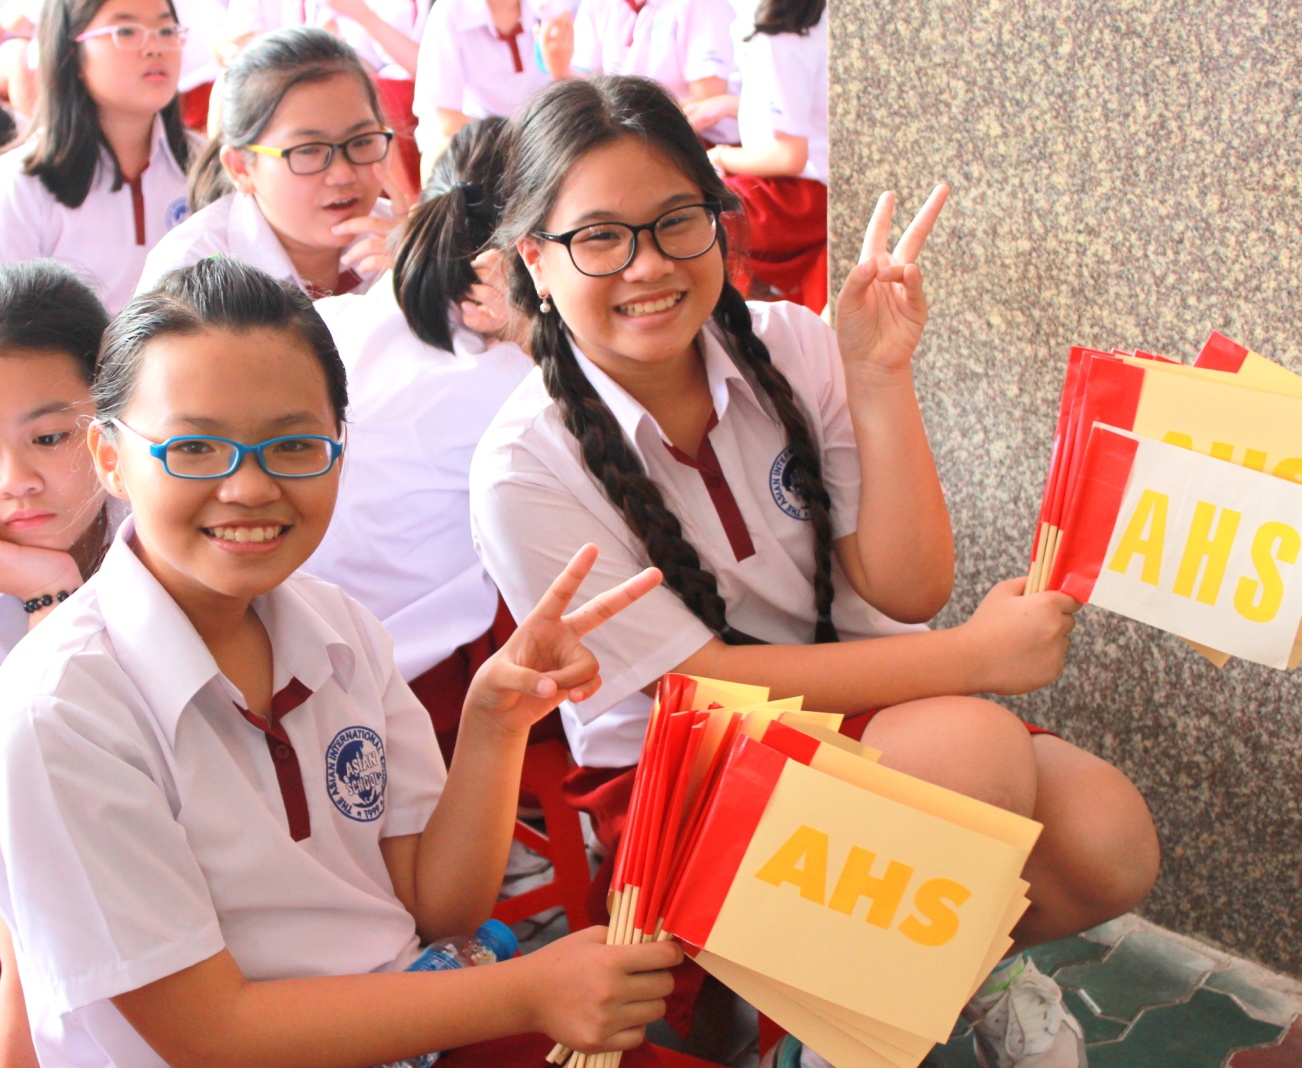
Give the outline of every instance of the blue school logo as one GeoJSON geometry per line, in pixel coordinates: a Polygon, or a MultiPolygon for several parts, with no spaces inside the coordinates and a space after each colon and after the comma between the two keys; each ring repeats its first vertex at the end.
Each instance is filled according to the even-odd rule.
{"type": "Polygon", "coordinates": [[[329,796],[339,810],[350,819],[365,822],[373,821],[383,814],[387,776],[383,743],[377,732],[361,726],[352,726],[339,731],[332,740],[326,754],[326,783],[329,796]]]}
{"type": "Polygon", "coordinates": [[[165,227],[169,230],[185,219],[189,214],[189,206],[186,197],[180,197],[173,200],[168,206],[165,213],[165,227]]]}
{"type": "Polygon", "coordinates": [[[770,471],[769,482],[771,493],[776,504],[787,515],[797,520],[810,521],[810,511],[803,498],[792,484],[790,466],[792,451],[789,445],[776,457],[770,471]]]}

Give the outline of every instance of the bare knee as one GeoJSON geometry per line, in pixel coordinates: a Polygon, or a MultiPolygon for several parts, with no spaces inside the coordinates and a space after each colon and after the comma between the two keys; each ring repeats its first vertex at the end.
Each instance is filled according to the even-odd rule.
{"type": "Polygon", "coordinates": [[[882,751],[881,764],[1019,814],[1031,815],[1036,801],[1036,756],[1030,737],[1021,721],[1005,709],[989,701],[964,697],[945,697],[907,703],[883,710],[875,716],[864,733],[863,742],[882,751]]]}

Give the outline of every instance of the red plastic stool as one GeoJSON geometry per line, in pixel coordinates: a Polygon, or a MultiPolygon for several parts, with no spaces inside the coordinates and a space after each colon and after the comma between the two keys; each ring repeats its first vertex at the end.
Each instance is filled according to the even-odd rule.
{"type": "Polygon", "coordinates": [[[550,882],[498,902],[492,915],[506,924],[512,924],[558,905],[563,907],[570,932],[590,926],[586,900],[592,880],[578,812],[567,804],[562,795],[561,784],[570,767],[568,749],[556,739],[531,743],[526,749],[521,776],[522,788],[535,796],[543,812],[546,834],[540,833],[524,822],[517,821],[514,833],[515,840],[551,861],[554,876],[550,882]]]}
{"type": "MultiPolygon", "coordinates": [[[[477,1044],[446,1052],[439,1060],[439,1065],[448,1068],[547,1068],[545,1059],[554,1043],[543,1035],[524,1035],[477,1044]]],[[[645,1043],[635,1049],[624,1053],[621,1059],[621,1068],[718,1068],[713,1063],[645,1043]]]]}

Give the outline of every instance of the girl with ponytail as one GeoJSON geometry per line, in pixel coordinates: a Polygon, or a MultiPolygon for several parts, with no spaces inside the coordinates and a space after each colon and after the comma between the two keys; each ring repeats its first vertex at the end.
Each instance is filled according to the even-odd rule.
{"type": "Polygon", "coordinates": [[[747,304],[728,280],[721,213],[736,206],[675,101],[654,83],[633,77],[558,82],[517,115],[499,244],[512,258],[512,296],[531,319],[530,351],[539,367],[507,403],[482,441],[471,469],[472,526],[490,572],[513,611],[525,609],[572,546],[592,540],[603,550],[593,582],[608,583],[649,563],[663,571],[665,584],[602,631],[599,641],[604,687],[582,710],[562,708],[566,731],[579,764],[566,786],[611,845],[650,707],[647,691],[664,671],[675,671],[768,686],[775,697],[804,694],[807,708],[844,713],[890,766],[1036,818],[1047,827],[1025,873],[1034,905],[1017,932],[1023,946],[1064,936],[1127,910],[1144,897],[1156,873],[1157,846],[1150,816],[1139,793],[1119,771],[1051,734],[1031,731],[1002,707],[972,694],[1025,692],[1052,682],[1062,669],[1077,603],[1056,592],[1022,598],[1020,579],[997,585],[967,623],[939,632],[915,626],[938,612],[952,592],[953,548],[949,521],[912,382],[911,361],[928,314],[917,258],[948,193],[940,186],[891,251],[887,249],[893,198],[884,194],[868,226],[864,256],[840,290],[836,334],[796,304],[747,304]]]}
{"type": "Polygon", "coordinates": [[[396,665],[430,713],[446,758],[451,758],[464,695],[477,666],[507,639],[514,626],[472,545],[469,526],[469,464],[475,445],[505,399],[528,373],[530,360],[510,338],[516,332],[502,288],[479,282],[494,277],[497,254],[479,255],[492,237],[500,211],[499,184],[505,164],[504,119],[490,117],[461,128],[437,163],[421,202],[411,211],[395,248],[395,268],[366,294],[327,298],[317,303],[347,366],[351,397],[349,451],[334,522],[306,568],[342,586],[380,617],[394,638],[396,665]]]}

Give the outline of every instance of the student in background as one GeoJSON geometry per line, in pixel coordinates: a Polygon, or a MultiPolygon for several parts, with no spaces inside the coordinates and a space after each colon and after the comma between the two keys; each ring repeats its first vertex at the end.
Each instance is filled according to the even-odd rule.
{"type": "MultiPolygon", "coordinates": [[[[736,72],[731,32],[735,12],[730,0],[581,0],[572,23],[563,17],[541,35],[541,51],[554,78],[608,74],[640,75],[661,82],[680,103],[725,95],[736,72]]],[[[710,144],[732,144],[738,139],[735,118],[725,115],[698,132],[710,144]]]]}
{"type": "MultiPolygon", "coordinates": [[[[472,527],[489,571],[512,610],[525,608],[572,545],[592,541],[603,550],[593,589],[652,564],[663,570],[664,584],[594,637],[606,684],[586,709],[563,708],[564,725],[580,766],[566,780],[571,800],[596,814],[598,834],[611,846],[650,710],[649,688],[666,670],[767,686],[775,698],[804,694],[807,707],[844,714],[886,765],[1034,818],[1045,828],[1025,869],[1033,905],[1015,932],[1019,948],[1073,934],[1128,910],[1144,897],[1156,876],[1158,849],[1151,817],[1137,790],[1119,770],[974,694],[1025,692],[1053,682],[1063,667],[1077,603],[1059,592],[1022,596],[1022,578],[997,585],[966,624],[934,632],[921,626],[948,601],[953,581],[954,540],[912,380],[911,361],[928,315],[918,257],[948,192],[940,186],[891,253],[887,246],[893,199],[885,194],[868,225],[864,258],[841,288],[835,336],[811,311],[789,303],[747,303],[727,278],[719,214],[735,204],[680,109],[662,88],[641,78],[564,82],[538,95],[517,121],[498,245],[512,254],[512,297],[533,324],[528,347],[539,368],[512,396],[480,443],[470,470],[472,527]]],[[[1009,1015],[1036,1026],[1024,1049],[1072,1066],[1084,1060],[1080,1027],[1063,1008],[1058,988],[1019,954],[1002,967],[971,1005],[988,1054],[1009,1038],[1009,1015]]]]}
{"type": "MultiPolygon", "coordinates": [[[[94,573],[123,512],[107,504],[85,444],[85,423],[92,411],[90,392],[98,346],[109,317],[91,290],[64,265],[47,260],[0,266],[0,662],[6,659],[30,630],[45,620],[94,573]]],[[[0,924],[0,1062],[8,1068],[35,1068],[36,1059],[9,929],[0,924]]]]}
{"type": "MultiPolygon", "coordinates": [[[[34,43],[42,0],[3,0],[0,4],[0,99],[25,123],[28,117],[35,113],[39,90],[36,68],[39,52],[34,43]]],[[[0,138],[0,148],[9,140],[0,138]]]]}
{"type": "Polygon", "coordinates": [[[182,66],[179,83],[183,121],[187,127],[201,134],[206,131],[213,85],[221,69],[215,52],[222,41],[227,0],[173,0],[181,23],[188,31],[182,55],[182,66]]]}
{"type": "Polygon", "coordinates": [[[384,628],[339,588],[295,572],[323,536],[334,506],[347,395],[344,372],[327,329],[298,288],[224,256],[175,273],[117,317],[105,336],[89,439],[100,479],[133,509],[93,579],[29,637],[25,654],[0,664],[0,911],[12,932],[40,1059],[65,1066],[266,1065],[360,1068],[507,1034],[536,1031],[588,1050],[634,1047],[661,1010],[680,951],[671,945],[606,946],[601,929],[580,932],[525,957],[456,972],[405,973],[425,939],[474,929],[492,910],[510,844],[527,729],[562,697],[583,699],[601,683],[583,637],[658,581],[653,570],[571,611],[570,598],[597,556],[590,546],[578,554],[513,639],[482,668],[468,694],[456,759],[445,773],[427,715],[395,670],[384,628]]]}
{"type": "Polygon", "coordinates": [[[110,314],[120,308],[133,291],[150,249],[188,213],[184,177],[193,150],[181,122],[176,95],[184,34],[169,0],[46,0],[39,29],[41,97],[33,135],[0,158],[0,263],[52,256],[83,268],[95,280],[110,314]]]}
{"type": "Polygon", "coordinates": [[[827,302],[827,180],[828,176],[826,0],[763,0],[756,13],[754,28],[743,43],[740,62],[741,94],[688,102],[684,108],[694,128],[705,129],[726,114],[737,116],[741,145],[718,145],[708,152],[712,163],[741,201],[745,223],[732,238],[742,255],[743,274],[755,283],[738,287],[767,299],[791,299],[820,314],[827,302]]]}
{"type": "Polygon", "coordinates": [[[349,45],[323,29],[297,27],[259,36],[238,55],[222,79],[221,135],[208,146],[192,172],[190,194],[194,215],[162,241],[148,259],[140,285],[142,291],[153,286],[164,273],[215,254],[231,255],[300,286],[314,298],[332,293],[365,292],[390,263],[384,240],[394,223],[390,203],[380,199],[392,132],[385,125],[373,82],[349,45]]]}
{"type": "Polygon", "coordinates": [[[258,34],[292,26],[309,25],[330,29],[350,44],[375,77],[387,124],[395,130],[397,155],[393,178],[400,183],[404,194],[413,197],[419,189],[419,158],[414,139],[415,120],[412,113],[413,88],[419,44],[430,6],[430,0],[231,0],[225,31],[226,41],[218,48],[224,63],[230,63],[239,50],[258,34]]]}
{"type": "MultiPolygon", "coordinates": [[[[431,160],[462,125],[475,118],[510,115],[535,91],[552,79],[539,63],[535,50],[535,37],[545,29],[544,16],[531,0],[441,0],[435,6],[421,44],[413,108],[418,120],[416,137],[422,153],[431,160]]],[[[562,0],[558,5],[568,20],[569,12],[562,0]]]]}
{"type": "Polygon", "coordinates": [[[475,446],[503,402],[533,365],[513,339],[515,318],[505,299],[503,279],[493,277],[494,255],[475,260],[491,239],[500,211],[499,183],[506,157],[502,118],[489,118],[461,127],[436,165],[421,202],[409,215],[395,248],[395,269],[363,296],[349,295],[321,300],[316,306],[332,333],[348,373],[351,407],[348,454],[334,520],[305,569],[344,588],[380,618],[393,637],[396,666],[430,712],[445,758],[450,759],[466,690],[477,667],[504,643],[514,626],[473,547],[469,515],[469,465],[475,446]]]}

